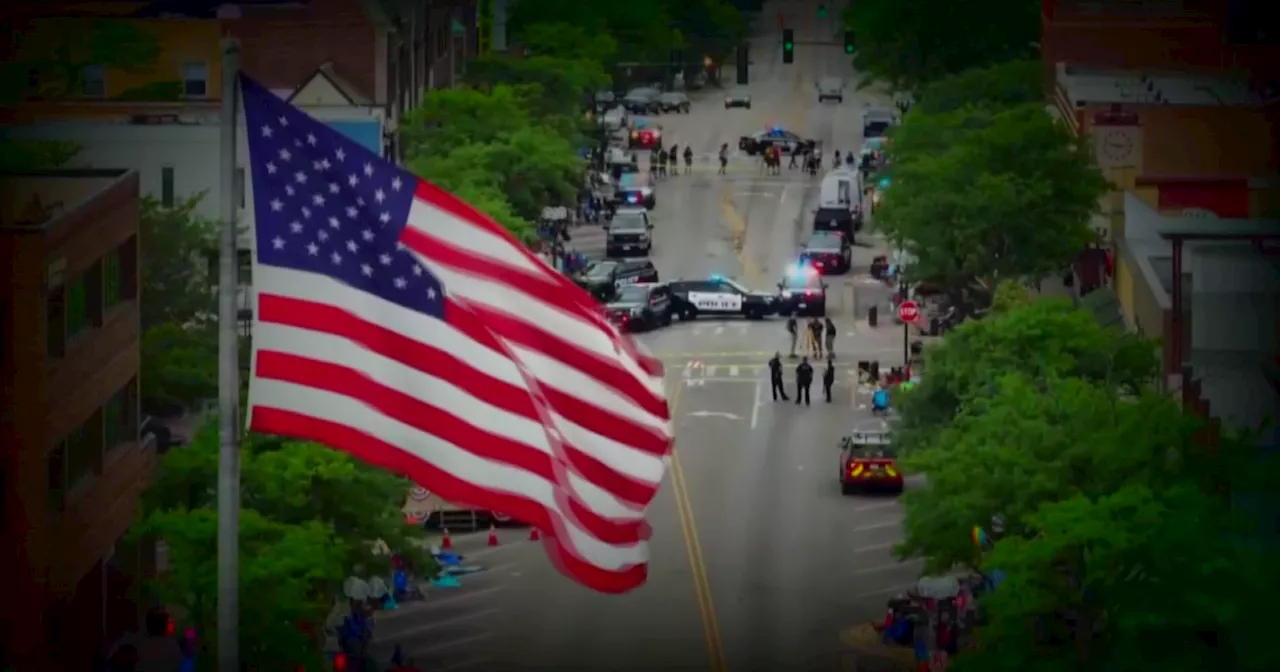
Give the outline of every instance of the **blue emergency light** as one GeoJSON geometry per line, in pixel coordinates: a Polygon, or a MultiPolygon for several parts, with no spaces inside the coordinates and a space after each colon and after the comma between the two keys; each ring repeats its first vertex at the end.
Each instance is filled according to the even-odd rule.
{"type": "Polygon", "coordinates": [[[709,281],[720,281],[724,280],[724,276],[720,274],[713,274],[709,276],[709,281]]]}
{"type": "Polygon", "coordinates": [[[881,190],[886,189],[891,185],[891,179],[887,177],[879,179],[878,186],[881,190]]]}
{"type": "Polygon", "coordinates": [[[638,200],[638,196],[635,194],[629,194],[627,197],[627,202],[630,203],[636,203],[638,200]]]}
{"type": "Polygon", "coordinates": [[[794,277],[810,277],[816,275],[817,273],[816,269],[806,264],[800,264],[798,263],[791,266],[788,270],[788,275],[794,277]]]}

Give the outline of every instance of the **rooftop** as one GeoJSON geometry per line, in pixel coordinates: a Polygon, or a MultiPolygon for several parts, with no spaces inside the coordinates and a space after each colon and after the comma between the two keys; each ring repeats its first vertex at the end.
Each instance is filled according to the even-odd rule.
{"type": "Polygon", "coordinates": [[[67,170],[0,173],[0,232],[29,232],[44,231],[53,223],[77,210],[124,179],[130,171],[122,169],[76,169],[67,170]]]}
{"type": "Polygon", "coordinates": [[[1276,92],[1265,93],[1251,86],[1247,80],[1218,77],[1124,71],[1111,71],[1083,68],[1063,63],[1057,63],[1057,81],[1074,108],[1110,104],[1205,106],[1262,106],[1276,97],[1276,92]]]}

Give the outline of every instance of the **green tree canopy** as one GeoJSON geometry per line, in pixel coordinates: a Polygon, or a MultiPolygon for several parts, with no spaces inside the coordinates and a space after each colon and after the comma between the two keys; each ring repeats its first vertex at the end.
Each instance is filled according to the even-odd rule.
{"type": "Polygon", "coordinates": [[[1006,279],[1039,278],[1062,271],[1095,236],[1087,223],[1108,185],[1095,167],[1088,147],[1077,142],[1036,103],[1003,110],[969,108],[943,115],[909,114],[888,149],[894,181],[876,215],[878,229],[917,258],[912,276],[940,281],[951,287],[967,287],[979,279],[1006,279]]]}
{"type": "Polygon", "coordinates": [[[144,330],[165,323],[186,324],[212,318],[216,313],[216,298],[210,289],[211,281],[205,261],[210,251],[217,249],[218,222],[200,217],[195,211],[204,197],[202,193],[165,208],[152,196],[143,197],[140,206],[140,241],[142,258],[146,260],[141,266],[141,287],[143,296],[142,321],[144,330]]]}
{"type": "Polygon", "coordinates": [[[74,143],[58,141],[35,141],[17,140],[4,136],[0,136],[0,172],[16,172],[52,170],[63,167],[81,151],[80,146],[74,143]]]}
{"type": "MultiPolygon", "coordinates": [[[[617,60],[639,62],[668,61],[673,49],[722,50],[745,35],[745,25],[741,13],[733,3],[726,0],[639,0],[627,3],[583,3],[570,0],[520,0],[509,10],[508,25],[516,43],[528,45],[538,53],[555,53],[546,49],[548,40],[556,39],[545,24],[565,24],[577,27],[588,34],[609,36],[617,42],[617,60]]],[[[596,62],[611,66],[615,59],[604,59],[596,62]]]]}
{"type": "Polygon", "coordinates": [[[589,61],[536,56],[526,59],[515,59],[498,55],[486,55],[468,61],[464,82],[483,90],[491,90],[495,87],[512,86],[524,102],[526,108],[535,120],[554,116],[580,118],[580,112],[589,101],[594,92],[609,87],[610,77],[599,64],[589,61]]]}
{"type": "Polygon", "coordinates": [[[855,34],[857,46],[854,67],[868,78],[863,82],[879,81],[900,90],[916,90],[924,84],[973,68],[1034,55],[1033,43],[1039,39],[1040,5],[1026,0],[993,0],[980,6],[936,0],[908,3],[885,0],[858,0],[845,6],[843,24],[855,34]]]}
{"type": "Polygon", "coordinates": [[[399,131],[405,143],[407,157],[412,161],[415,157],[424,156],[436,157],[447,154],[468,144],[493,142],[518,130],[528,127],[532,123],[521,92],[512,86],[498,85],[486,91],[467,87],[458,87],[430,91],[421,106],[409,112],[399,131]]]}
{"type": "MultiPolygon", "coordinates": [[[[324,660],[315,631],[331,606],[333,591],[347,576],[342,555],[344,547],[326,525],[316,520],[293,525],[274,521],[249,508],[240,513],[240,644],[242,658],[252,662],[255,670],[323,669],[324,660]]],[[[167,606],[178,607],[184,623],[195,627],[205,653],[202,657],[211,670],[218,634],[216,614],[217,592],[217,539],[218,515],[214,508],[155,510],[134,527],[130,534],[165,540],[169,568],[148,586],[156,599],[167,606]]]]}
{"type": "Polygon", "coordinates": [[[906,452],[932,445],[963,408],[992,393],[993,382],[1008,374],[1022,373],[1034,378],[1075,377],[1097,382],[1108,381],[1134,395],[1154,379],[1157,372],[1156,344],[1123,331],[1101,326],[1089,312],[1075,307],[1066,299],[1044,298],[1032,301],[1013,283],[1005,283],[997,291],[996,309],[984,319],[966,322],[947,334],[946,338],[924,350],[923,380],[899,401],[898,443],[906,452]]]}
{"type": "Polygon", "coordinates": [[[1230,439],[1217,456],[1206,455],[1193,440],[1200,426],[1169,397],[1148,392],[1123,396],[1111,385],[1079,379],[1012,374],[990,379],[994,392],[974,400],[924,447],[907,455],[905,468],[928,476],[928,487],[905,494],[903,555],[924,557],[927,572],[944,573],[959,565],[1004,574],[1005,580],[983,603],[987,624],[978,631],[980,648],[955,660],[958,670],[1130,670],[1153,664],[1164,670],[1265,669],[1277,663],[1276,652],[1260,638],[1258,595],[1276,595],[1275,553],[1239,542],[1260,532],[1259,522],[1232,509],[1229,500],[1205,488],[1209,482],[1276,492],[1275,469],[1258,470],[1257,449],[1230,439]],[[977,525],[994,534],[994,549],[985,554],[973,544],[969,531],[977,525]],[[1204,633],[1217,633],[1217,649],[1200,637],[1204,633]]]}
{"type": "MultiPolygon", "coordinates": [[[[610,34],[589,28],[576,23],[541,21],[525,26],[520,32],[520,42],[536,56],[540,56],[563,60],[575,60],[597,65],[603,69],[617,60],[619,53],[619,43],[610,34]]],[[[468,75],[470,72],[473,61],[468,61],[468,75]]]]}
{"type": "Polygon", "coordinates": [[[218,338],[216,322],[209,322],[184,325],[171,322],[158,324],[144,331],[140,347],[142,355],[140,362],[140,395],[144,411],[162,416],[179,415],[183,410],[215,397],[218,390],[217,368],[218,338]]]}
{"type": "Polygon", "coordinates": [[[916,94],[916,103],[912,110],[929,114],[937,114],[957,111],[969,106],[999,108],[1007,108],[1029,103],[1036,103],[1044,100],[1043,81],[1043,64],[1040,60],[1027,60],[1008,61],[985,67],[973,68],[941,78],[926,85],[916,94]]]}

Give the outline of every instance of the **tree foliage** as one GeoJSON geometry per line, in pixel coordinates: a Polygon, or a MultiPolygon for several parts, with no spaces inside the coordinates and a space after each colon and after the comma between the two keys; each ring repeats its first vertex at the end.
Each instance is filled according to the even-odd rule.
{"type": "MultiPolygon", "coordinates": [[[[603,69],[617,60],[619,53],[619,42],[610,34],[569,22],[541,20],[526,26],[521,30],[519,38],[521,44],[536,56],[565,60],[579,61],[599,66],[603,69]]],[[[472,67],[469,61],[468,70],[472,67]]]]}
{"type": "Polygon", "coordinates": [[[936,0],[908,3],[885,0],[859,0],[846,5],[843,16],[844,25],[854,32],[857,46],[854,61],[855,68],[867,78],[863,82],[879,81],[900,90],[917,90],[923,85],[966,70],[1019,58],[1033,57],[1040,30],[1040,8],[1038,3],[1021,0],[994,0],[980,6],[936,0]]]}
{"type": "Polygon", "coordinates": [[[609,87],[610,77],[599,63],[581,60],[535,56],[525,59],[517,59],[496,55],[484,55],[468,61],[464,82],[483,90],[489,90],[499,86],[516,86],[524,105],[535,119],[556,116],[579,117],[578,113],[594,92],[609,87]]]}
{"type": "Polygon", "coordinates": [[[988,623],[978,631],[980,649],[956,659],[957,670],[1129,670],[1152,664],[1164,669],[1263,669],[1276,663],[1276,654],[1249,637],[1258,630],[1257,594],[1275,595],[1276,579],[1263,569],[1278,560],[1274,552],[1261,553],[1238,540],[1259,534],[1258,521],[1233,510],[1228,499],[1206,488],[1208,482],[1275,491],[1274,482],[1242,468],[1240,458],[1257,453],[1248,445],[1229,439],[1225,457],[1206,455],[1193,441],[1199,425],[1168,397],[1148,392],[1122,397],[1108,382],[1016,373],[989,380],[994,391],[970,399],[958,416],[906,459],[906,468],[928,476],[929,487],[905,494],[904,541],[898,552],[925,558],[927,572],[948,572],[958,564],[1007,577],[983,603],[988,623]],[[974,525],[996,532],[994,549],[984,554],[969,538],[974,525]],[[1201,633],[1216,633],[1221,645],[1215,649],[1201,639],[1201,633]]]}
{"type": "Polygon", "coordinates": [[[80,152],[81,148],[75,143],[59,141],[35,141],[17,140],[6,137],[0,137],[0,172],[16,172],[52,170],[64,167],[68,163],[80,152]]]}
{"type": "Polygon", "coordinates": [[[215,322],[209,321],[184,325],[171,322],[161,323],[144,330],[140,346],[140,397],[145,411],[161,416],[179,415],[183,410],[215,397],[218,390],[217,366],[218,336],[215,322]]]}
{"type": "Polygon", "coordinates": [[[894,180],[877,212],[877,228],[917,258],[913,276],[941,281],[952,287],[968,286],[976,279],[1040,278],[1061,271],[1095,236],[1087,222],[1108,186],[1094,165],[1088,147],[1075,141],[1035,103],[1002,110],[967,108],[939,116],[910,112],[888,149],[894,180]]]}
{"type": "MultiPolygon", "coordinates": [[[[243,443],[241,455],[241,544],[242,646],[246,652],[272,649],[271,658],[246,658],[278,662],[260,669],[291,669],[307,662],[317,643],[305,626],[314,628],[322,623],[342,580],[349,575],[389,574],[388,558],[377,554],[377,540],[410,559],[421,572],[429,573],[433,565],[425,549],[420,528],[405,525],[400,511],[409,484],[405,479],[319,445],[251,434],[243,443]]],[[[152,586],[155,596],[168,604],[183,605],[189,622],[206,632],[214,632],[216,586],[216,489],[219,447],[217,425],[211,421],[187,446],[164,455],[154,483],[144,495],[144,515],[132,533],[151,535],[167,543],[172,569],[152,586]]]]}
{"type": "Polygon", "coordinates": [[[957,111],[969,106],[989,108],[1008,108],[1044,100],[1043,82],[1043,65],[1042,61],[1029,59],[1005,62],[985,67],[968,69],[942,78],[925,85],[915,96],[916,102],[912,109],[927,114],[938,114],[957,111]]]}
{"type": "Polygon", "coordinates": [[[211,282],[205,262],[209,251],[217,249],[218,222],[202,218],[196,210],[205,195],[201,193],[166,207],[153,197],[143,197],[140,204],[139,228],[142,259],[147,260],[141,265],[142,321],[144,330],[166,323],[186,324],[216,315],[216,298],[210,290],[211,282]]]}
{"type": "MultiPolygon", "coordinates": [[[[242,659],[252,661],[254,669],[322,669],[323,658],[313,635],[306,626],[323,622],[331,601],[331,589],[345,578],[342,549],[333,532],[321,522],[311,521],[300,524],[285,524],[272,520],[249,508],[240,513],[240,643],[242,659]]],[[[217,563],[217,510],[208,507],[191,510],[154,510],[132,529],[132,533],[165,540],[170,569],[149,584],[154,597],[166,606],[179,607],[185,623],[196,627],[206,654],[200,657],[211,666],[218,635],[216,613],[218,570],[217,563]]]]}
{"type": "Polygon", "coordinates": [[[946,338],[925,350],[923,366],[924,382],[907,393],[899,403],[898,443],[905,452],[923,448],[936,440],[937,433],[957,418],[962,408],[991,393],[994,381],[1013,373],[1023,373],[1036,378],[1073,377],[1100,383],[1107,381],[1134,395],[1153,380],[1157,372],[1156,344],[1131,334],[1100,325],[1088,311],[1074,307],[1066,299],[1044,298],[1033,301],[1014,283],[1006,283],[998,289],[994,311],[985,319],[966,322],[947,334],[946,338]]]}

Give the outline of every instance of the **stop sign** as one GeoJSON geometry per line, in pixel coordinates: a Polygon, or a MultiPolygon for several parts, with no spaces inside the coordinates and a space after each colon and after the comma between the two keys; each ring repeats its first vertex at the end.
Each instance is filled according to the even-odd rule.
{"type": "Polygon", "coordinates": [[[908,323],[915,322],[920,316],[918,303],[908,300],[902,302],[898,308],[898,315],[901,321],[908,323]]]}

